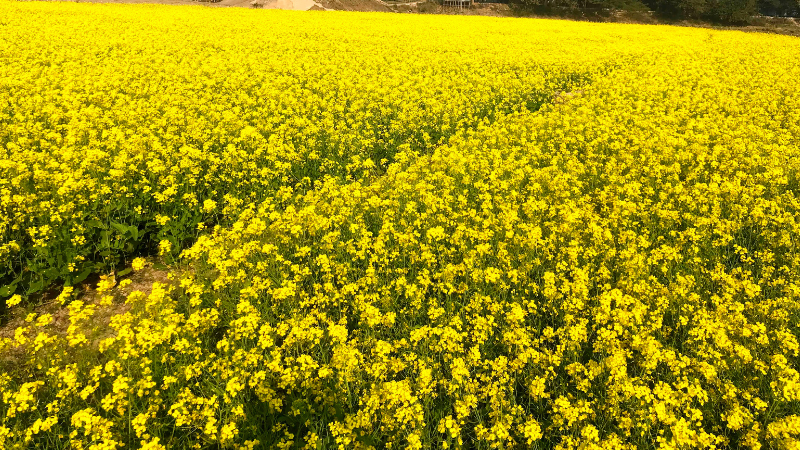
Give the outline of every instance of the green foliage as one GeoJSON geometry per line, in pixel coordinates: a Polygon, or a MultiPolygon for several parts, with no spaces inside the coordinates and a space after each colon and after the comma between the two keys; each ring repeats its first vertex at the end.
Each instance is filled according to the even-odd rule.
{"type": "Polygon", "coordinates": [[[790,16],[800,14],[800,0],[618,0],[512,0],[512,2],[531,8],[538,12],[547,12],[557,14],[565,14],[580,10],[654,11],[663,17],[674,19],[684,19],[707,20],[712,22],[733,24],[748,22],[759,13],[777,16],[790,16]]]}
{"type": "Polygon", "coordinates": [[[800,15],[800,0],[759,0],[758,5],[759,11],[763,14],[773,16],[796,16],[800,15]]]}
{"type": "Polygon", "coordinates": [[[758,12],[757,7],[757,0],[708,0],[709,7],[707,13],[712,20],[728,23],[739,23],[746,22],[758,12]]]}

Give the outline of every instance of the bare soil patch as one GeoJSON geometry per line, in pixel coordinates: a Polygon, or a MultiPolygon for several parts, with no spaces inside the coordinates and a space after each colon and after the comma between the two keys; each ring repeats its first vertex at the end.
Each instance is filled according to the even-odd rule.
{"type": "MultiPolygon", "coordinates": [[[[155,282],[170,283],[168,276],[169,271],[165,268],[155,268],[151,264],[138,271],[132,271],[124,276],[116,277],[116,286],[108,291],[102,293],[98,291],[98,284],[102,279],[97,276],[92,277],[82,284],[74,287],[73,298],[89,305],[96,305],[97,308],[93,318],[99,329],[107,328],[113,316],[126,312],[130,308],[124,301],[133,291],[140,291],[149,295],[155,282]],[[107,296],[111,296],[113,301],[109,304],[103,304],[102,299],[107,296]],[[131,280],[123,286],[119,285],[122,280],[131,280]]],[[[33,308],[16,308],[10,311],[10,315],[0,327],[0,339],[14,337],[17,328],[24,326],[26,318],[32,313],[38,315],[49,314],[54,318],[50,329],[57,333],[66,333],[69,323],[69,311],[58,299],[59,291],[52,289],[43,293],[33,308]]]]}
{"type": "Polygon", "coordinates": [[[318,0],[318,3],[325,9],[331,10],[352,11],[360,11],[364,12],[375,11],[389,12],[393,10],[387,3],[380,0],[318,0]]]}

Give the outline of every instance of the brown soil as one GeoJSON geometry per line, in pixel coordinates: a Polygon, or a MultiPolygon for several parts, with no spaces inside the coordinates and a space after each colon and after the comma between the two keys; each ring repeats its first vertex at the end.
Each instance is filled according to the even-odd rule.
{"type": "MultiPolygon", "coordinates": [[[[110,323],[111,317],[125,312],[130,308],[124,301],[132,292],[139,291],[149,294],[152,290],[152,286],[154,282],[169,283],[168,270],[155,268],[151,264],[141,270],[132,272],[116,279],[117,285],[109,291],[102,293],[97,292],[97,284],[101,278],[96,277],[75,288],[74,298],[88,304],[98,305],[93,318],[101,330],[110,323]],[[111,295],[114,301],[109,305],[100,305],[101,298],[111,295]],[[126,279],[131,280],[130,284],[120,288],[119,283],[126,279]]],[[[57,301],[58,292],[51,290],[44,293],[37,302],[37,306],[27,309],[19,307],[11,310],[11,315],[8,319],[0,328],[0,338],[13,338],[17,328],[24,325],[26,316],[30,313],[40,314],[49,314],[53,316],[52,330],[58,333],[66,333],[69,323],[69,314],[67,308],[57,301]]]]}
{"type": "Polygon", "coordinates": [[[377,11],[388,12],[392,10],[386,3],[380,0],[316,0],[323,8],[330,10],[353,11],[360,11],[364,12],[373,11],[377,11]]]}

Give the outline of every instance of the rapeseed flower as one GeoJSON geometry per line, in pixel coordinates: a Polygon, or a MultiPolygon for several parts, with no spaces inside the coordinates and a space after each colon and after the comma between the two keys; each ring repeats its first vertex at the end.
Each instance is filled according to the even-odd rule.
{"type": "Polygon", "coordinates": [[[330,14],[54,3],[1,2],[0,36],[13,44],[0,67],[0,124],[0,256],[5,304],[12,307],[59,279],[61,311],[11,309],[18,319],[0,339],[0,446],[7,448],[536,448],[578,449],[795,448],[800,440],[800,278],[798,176],[800,165],[800,54],[792,38],[681,28],[483,18],[330,14]],[[134,284],[111,275],[126,260],[138,272],[157,251],[172,264],[165,277],[115,303],[134,284]],[[71,287],[102,272],[95,300],[71,287]]]}

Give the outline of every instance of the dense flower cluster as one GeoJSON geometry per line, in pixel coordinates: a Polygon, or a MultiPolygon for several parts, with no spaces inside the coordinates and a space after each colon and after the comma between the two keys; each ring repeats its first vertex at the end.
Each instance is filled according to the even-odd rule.
{"type": "Polygon", "coordinates": [[[557,92],[571,90],[619,61],[610,57],[631,54],[572,30],[555,49],[546,33],[559,27],[551,24],[531,37],[526,24],[483,21],[478,29],[451,19],[414,18],[401,28],[390,17],[331,15],[329,27],[293,12],[274,12],[186,10],[188,15],[159,7],[120,8],[4,3],[0,75],[0,295],[29,294],[58,281],[75,284],[94,272],[108,271],[141,253],[174,253],[192,242],[208,225],[225,224],[246,205],[266,201],[281,202],[323,178],[354,179],[384,171],[400,147],[426,153],[458,132],[514,111],[535,110],[557,92]]]}
{"type": "MultiPolygon", "coordinates": [[[[64,5],[0,4],[7,11],[81,13],[67,19],[95,27],[111,16],[123,32],[96,38],[126,41],[141,32],[166,37],[175,27],[206,39],[177,65],[136,85],[117,85],[120,97],[148,94],[151,101],[182,102],[184,110],[164,122],[152,115],[151,143],[171,136],[172,144],[148,144],[134,152],[138,135],[120,134],[117,151],[106,149],[79,173],[96,201],[79,204],[87,214],[141,206],[138,226],[162,233],[181,211],[218,226],[157,246],[164,255],[181,253],[168,278],[114,306],[115,277],[101,278],[98,303],[83,301],[68,285],[63,291],[64,318],[34,311],[0,342],[0,445],[4,448],[154,449],[177,448],[324,448],[795,449],[800,446],[800,200],[800,47],[790,38],[703,30],[541,21],[339,14],[303,15],[277,12],[182,9],[64,5]],[[270,77],[297,70],[280,92],[265,93],[228,121],[199,118],[248,95],[246,79],[259,64],[274,64],[270,77]],[[147,90],[149,86],[176,86],[192,65],[209,65],[194,94],[147,90]],[[264,23],[270,24],[259,45],[225,39],[264,23]],[[124,194],[95,191],[116,178],[135,177],[124,194]],[[249,138],[281,143],[283,151],[247,148],[249,138]],[[208,148],[191,140],[194,133],[210,133],[208,148]],[[291,112],[277,113],[279,101],[297,101],[291,112]],[[184,180],[169,199],[155,195],[184,180]],[[180,28],[207,19],[211,29],[180,28]],[[652,37],[646,46],[632,44],[646,32],[652,37]],[[162,171],[147,171],[156,159],[164,164],[162,171]],[[197,189],[196,203],[181,198],[197,189]],[[298,40],[304,31],[319,39],[298,40]]],[[[5,182],[5,207],[34,224],[54,213],[20,206],[58,208],[65,196],[35,200],[37,185],[79,172],[77,149],[111,145],[111,134],[96,133],[89,139],[53,148],[7,143],[3,171],[22,175],[5,182]]],[[[10,104],[45,101],[6,75],[3,87],[10,104]]],[[[34,126],[15,105],[3,120],[35,133],[53,121],[34,126]]],[[[55,238],[40,244],[19,238],[15,252],[39,255],[55,238]]],[[[163,52],[182,48],[165,37],[141,47],[163,52]]],[[[64,215],[60,223],[78,227],[83,219],[64,215]]],[[[136,257],[131,268],[145,271],[149,260],[136,257]]],[[[130,47],[113,46],[107,51],[125,53],[136,62],[130,47]]],[[[112,70],[89,64],[76,73],[112,70]]],[[[78,115],[84,126],[110,127],[78,115]]],[[[46,77],[36,89],[55,93],[46,77]]],[[[145,120],[131,132],[151,133],[145,120]]],[[[131,127],[145,116],[126,115],[131,127]]],[[[269,89],[263,78],[250,89],[269,89]]]]}

